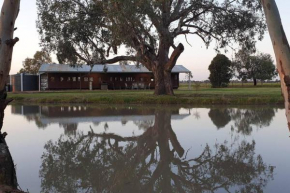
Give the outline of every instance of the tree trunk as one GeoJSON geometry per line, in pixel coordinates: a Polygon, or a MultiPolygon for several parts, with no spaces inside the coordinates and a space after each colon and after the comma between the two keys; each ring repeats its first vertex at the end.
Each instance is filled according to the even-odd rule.
{"type": "Polygon", "coordinates": [[[253,78],[254,86],[258,85],[257,84],[257,79],[255,78],[253,78]]]}
{"type": "Polygon", "coordinates": [[[163,65],[158,65],[157,67],[152,69],[154,75],[155,83],[155,90],[154,94],[157,95],[174,95],[171,79],[171,71],[169,71],[165,70],[163,65]]]}
{"type": "Polygon", "coordinates": [[[15,21],[18,15],[20,3],[20,0],[4,0],[1,12],[0,23],[0,172],[0,192],[22,192],[17,190],[18,185],[16,175],[14,164],[9,149],[5,140],[6,134],[1,132],[3,126],[4,114],[5,109],[7,105],[12,100],[7,100],[7,95],[5,89],[11,66],[13,48],[15,44],[19,39],[17,38],[13,39],[15,21]]]}
{"type": "Polygon", "coordinates": [[[272,42],[276,58],[276,62],[279,74],[281,81],[282,94],[284,98],[285,104],[286,113],[289,129],[290,127],[290,91],[290,49],[288,41],[282,25],[282,24],[278,8],[276,4],[275,0],[261,0],[262,3],[266,18],[266,20],[269,32],[272,42]]]}
{"type": "Polygon", "coordinates": [[[13,39],[15,21],[18,15],[20,3],[20,0],[4,0],[1,12],[0,23],[0,91],[3,91],[5,88],[9,74],[11,66],[13,47],[15,43],[20,40],[17,38],[13,39]]]}

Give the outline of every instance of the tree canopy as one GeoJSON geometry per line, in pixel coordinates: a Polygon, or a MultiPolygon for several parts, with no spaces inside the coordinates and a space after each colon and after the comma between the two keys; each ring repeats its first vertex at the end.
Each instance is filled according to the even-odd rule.
{"type": "Polygon", "coordinates": [[[33,58],[26,58],[23,62],[23,68],[20,69],[19,73],[26,73],[33,74],[37,74],[39,69],[41,65],[41,64],[46,63],[51,63],[52,61],[50,56],[48,52],[44,51],[37,51],[34,56],[33,58]]]}
{"type": "Polygon", "coordinates": [[[276,76],[277,76],[277,71],[275,67],[274,62],[270,54],[260,53],[256,55],[252,55],[250,51],[243,49],[244,50],[240,50],[235,56],[235,59],[233,63],[234,68],[237,74],[238,78],[243,80],[252,79],[255,85],[257,84],[257,80],[261,80],[262,81],[266,80],[270,80],[276,76]]]}
{"type": "Polygon", "coordinates": [[[169,74],[183,51],[185,47],[175,39],[180,36],[196,35],[201,38],[207,47],[213,41],[215,40],[217,48],[224,48],[232,42],[238,42],[242,44],[246,47],[252,47],[255,43],[256,37],[262,38],[265,29],[265,25],[261,10],[260,1],[244,0],[223,1],[213,0],[164,0],[160,1],[142,0],[137,1],[127,0],[92,1],[80,0],[37,0],[38,14],[38,29],[41,36],[42,46],[56,52],[60,63],[82,63],[91,65],[96,63],[107,64],[123,61],[134,61],[143,65],[153,72],[155,77],[155,94],[174,94],[170,83],[171,79],[169,74]],[[125,48],[125,51],[120,54],[120,48],[125,48]]]}
{"type": "Polygon", "coordinates": [[[210,72],[210,74],[209,79],[212,85],[212,87],[226,87],[228,84],[232,76],[232,72],[231,68],[232,64],[230,60],[224,55],[220,54],[217,54],[217,55],[212,61],[208,68],[210,72]]]}

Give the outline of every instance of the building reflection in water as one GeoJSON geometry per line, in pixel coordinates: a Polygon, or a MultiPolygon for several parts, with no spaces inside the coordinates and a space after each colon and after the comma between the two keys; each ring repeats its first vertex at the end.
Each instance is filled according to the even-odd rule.
{"type": "MultiPolygon", "coordinates": [[[[178,113],[178,108],[166,110],[162,109],[141,109],[136,115],[141,116],[154,116],[154,123],[148,122],[148,127],[142,124],[142,128],[147,127],[141,135],[125,137],[112,133],[96,133],[92,130],[86,134],[78,132],[73,136],[62,136],[55,142],[50,141],[46,143],[42,159],[42,165],[40,171],[42,192],[164,192],[213,192],[217,191],[228,192],[263,192],[263,189],[273,177],[274,167],[268,165],[263,161],[262,156],[255,154],[255,141],[249,142],[237,139],[231,143],[218,144],[213,148],[206,145],[202,153],[197,157],[188,157],[188,151],[184,150],[171,126],[171,120],[178,113]]],[[[49,117],[56,122],[60,116],[55,109],[52,110],[55,117],[50,117],[50,109],[46,112],[41,112],[45,117],[49,117]]],[[[122,111],[130,117],[135,117],[132,111],[122,109],[122,111]]],[[[103,121],[107,122],[107,113],[100,113],[103,121]]],[[[82,113],[77,116],[79,120],[87,118],[82,113]]],[[[70,112],[78,113],[71,110],[70,112]]]]}
{"type": "MultiPolygon", "coordinates": [[[[116,107],[100,106],[96,107],[76,106],[32,106],[14,105],[11,107],[13,115],[14,114],[24,115],[28,121],[34,121],[38,128],[45,129],[51,124],[59,124],[60,127],[64,129],[65,134],[70,135],[75,135],[77,131],[78,124],[83,123],[92,123],[96,126],[100,124],[100,123],[104,123],[104,130],[108,130],[109,126],[108,122],[121,122],[124,127],[130,120],[140,129],[146,129],[154,124],[154,118],[155,108],[151,106],[146,108],[138,106],[122,106],[116,107]]],[[[172,108],[172,120],[180,120],[186,118],[191,114],[189,112],[182,114],[179,113],[179,108],[172,108]]]]}

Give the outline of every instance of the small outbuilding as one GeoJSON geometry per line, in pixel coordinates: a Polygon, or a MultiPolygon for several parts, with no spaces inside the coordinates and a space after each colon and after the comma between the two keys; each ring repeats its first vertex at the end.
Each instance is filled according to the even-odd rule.
{"type": "MultiPolygon", "coordinates": [[[[146,68],[142,66],[130,65],[94,65],[92,69],[91,67],[86,65],[73,67],[68,65],[54,64],[43,64],[39,70],[39,85],[40,90],[83,89],[91,89],[89,90],[98,89],[154,89],[155,85],[154,77],[153,73],[146,68]]],[[[177,89],[179,86],[179,73],[190,73],[190,71],[181,65],[176,65],[172,70],[171,77],[173,89],[177,89]]]]}
{"type": "Polygon", "coordinates": [[[10,87],[12,87],[12,89],[10,89],[14,92],[25,91],[38,91],[39,89],[39,84],[38,75],[34,75],[22,73],[20,74],[10,75],[9,82],[10,87]]]}

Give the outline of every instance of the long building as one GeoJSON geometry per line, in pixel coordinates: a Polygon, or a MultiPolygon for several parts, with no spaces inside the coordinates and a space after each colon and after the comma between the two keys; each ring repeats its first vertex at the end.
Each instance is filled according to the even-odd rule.
{"type": "MultiPolygon", "coordinates": [[[[50,90],[73,89],[91,89],[89,90],[98,89],[154,89],[155,85],[154,77],[153,73],[146,68],[142,66],[128,65],[94,65],[92,69],[91,67],[86,65],[74,67],[68,65],[54,64],[43,64],[39,70],[39,86],[40,90],[50,90]]],[[[176,65],[172,70],[171,77],[173,89],[177,89],[179,86],[179,73],[190,73],[190,71],[181,65],[176,65]]]]}

